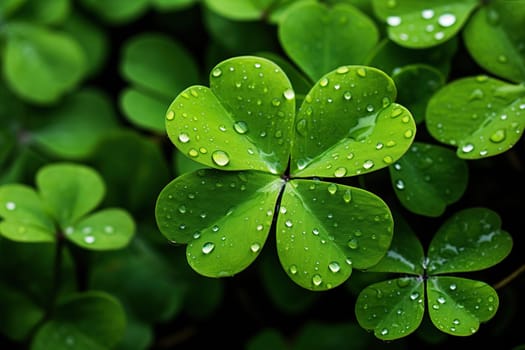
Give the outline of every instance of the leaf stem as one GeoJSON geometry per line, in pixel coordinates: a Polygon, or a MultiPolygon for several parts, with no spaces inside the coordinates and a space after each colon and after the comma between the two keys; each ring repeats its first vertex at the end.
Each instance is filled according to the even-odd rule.
{"type": "Polygon", "coordinates": [[[519,276],[521,274],[525,272],[525,264],[523,264],[515,270],[509,275],[504,278],[493,286],[496,290],[500,289],[504,287],[519,276]]]}

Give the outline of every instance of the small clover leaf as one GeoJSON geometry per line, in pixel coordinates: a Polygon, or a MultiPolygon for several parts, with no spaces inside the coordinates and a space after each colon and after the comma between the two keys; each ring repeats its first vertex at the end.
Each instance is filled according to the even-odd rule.
{"type": "Polygon", "coordinates": [[[90,291],[83,293],[72,294],[62,300],[54,311],[53,317],[46,321],[37,331],[31,343],[31,350],[42,350],[50,348],[60,350],[74,347],[80,349],[101,349],[114,347],[123,336],[126,323],[126,317],[123,307],[117,299],[107,293],[96,291],[90,291]]]}
{"type": "Polygon", "coordinates": [[[86,73],[87,67],[85,54],[81,46],[68,34],[39,25],[17,21],[12,21],[7,28],[7,38],[2,65],[4,75],[9,86],[17,95],[31,102],[41,104],[48,104],[56,101],[80,82],[86,73]],[[29,56],[27,52],[34,53],[29,56]]]}
{"type": "Polygon", "coordinates": [[[337,4],[330,8],[323,4],[306,2],[292,7],[287,11],[279,23],[278,29],[279,39],[288,56],[314,81],[320,79],[325,73],[333,70],[340,66],[348,64],[362,64],[369,53],[379,41],[379,32],[374,22],[366,15],[356,8],[348,4],[337,4]],[[309,28],[306,36],[305,28],[309,28]]]}
{"type": "Polygon", "coordinates": [[[122,52],[121,74],[131,84],[121,93],[120,100],[121,108],[129,120],[135,125],[158,133],[165,133],[165,122],[162,116],[172,100],[172,94],[181,92],[187,85],[198,80],[198,69],[193,59],[184,47],[169,37],[158,33],[145,33],[127,40],[122,52]],[[173,65],[174,60],[179,64],[173,65]]]}
{"type": "Polygon", "coordinates": [[[0,187],[0,217],[4,218],[0,223],[0,233],[4,236],[15,241],[38,242],[53,242],[63,234],[70,241],[82,247],[95,250],[118,249],[128,244],[134,232],[135,225],[130,215],[124,210],[117,208],[110,208],[90,213],[102,200],[105,192],[105,188],[102,178],[91,168],[81,165],[65,163],[44,166],[38,172],[36,178],[38,192],[27,186],[16,184],[8,184],[0,187]]]}
{"type": "Polygon", "coordinates": [[[301,287],[312,290],[324,290],[336,287],[349,278],[353,268],[365,269],[376,264],[384,255],[392,238],[392,217],[387,205],[375,195],[357,188],[308,178],[313,177],[345,177],[381,169],[399,159],[414,139],[415,123],[408,110],[394,102],[396,91],[392,80],[378,69],[362,66],[342,66],[321,78],[306,96],[297,114],[298,121],[295,125],[295,93],[286,74],[271,60],[253,56],[240,56],[221,62],[211,72],[210,87],[192,86],[177,96],[166,113],[166,129],[171,140],[186,156],[214,169],[202,169],[181,175],[166,186],[159,195],[156,207],[156,220],[161,231],[170,241],[186,244],[187,260],[193,269],[203,275],[213,277],[230,276],[243,270],[255,260],[275,222],[279,259],[288,276],[301,287]],[[217,205],[217,200],[228,204],[224,206],[217,205]]]}
{"type": "Polygon", "coordinates": [[[469,77],[458,79],[439,90],[430,100],[427,107],[426,126],[431,135],[440,142],[458,147],[457,152],[458,157],[466,159],[478,159],[493,156],[504,152],[513,147],[520,138],[525,127],[525,120],[523,116],[525,112],[525,87],[521,85],[513,85],[497,79],[482,75],[475,77],[469,77]]]}
{"type": "Polygon", "coordinates": [[[491,73],[514,82],[525,82],[525,55],[523,51],[523,45],[525,45],[525,34],[522,28],[525,18],[525,8],[522,3],[506,1],[491,1],[477,11],[470,20],[463,33],[467,49],[477,63],[491,73]]]}
{"type": "MultiPolygon", "coordinates": [[[[458,277],[441,275],[447,273],[456,273],[481,270],[495,265],[507,256],[512,248],[512,238],[508,233],[500,229],[501,222],[497,214],[487,208],[469,208],[456,213],[443,224],[434,237],[429,247],[427,257],[423,258],[421,243],[409,228],[396,226],[396,234],[385,257],[368,271],[405,273],[405,276],[372,284],[359,293],[355,308],[358,322],[366,329],[373,330],[376,337],[385,340],[397,339],[406,336],[418,328],[423,317],[425,293],[430,317],[435,326],[442,331],[451,335],[466,336],[475,333],[479,328],[480,323],[490,320],[495,314],[498,307],[498,296],[495,290],[484,282],[458,277]]],[[[403,221],[396,218],[396,225],[403,221]]]]}
{"type": "Polygon", "coordinates": [[[409,111],[402,106],[393,102],[396,97],[396,89],[392,80],[384,73],[376,68],[361,66],[341,66],[321,78],[308,93],[297,114],[295,126],[296,130],[291,156],[291,172],[293,176],[303,177],[308,176],[341,177],[363,174],[389,166],[404,154],[414,139],[416,130],[415,123],[409,111]]]}
{"type": "Polygon", "coordinates": [[[398,44],[410,48],[425,48],[437,45],[453,37],[461,30],[471,14],[478,7],[478,1],[474,0],[448,0],[434,1],[430,3],[419,1],[413,1],[399,0],[395,1],[387,0],[373,0],[373,6],[374,10],[379,19],[387,23],[388,37],[398,44]]]}
{"type": "Polygon", "coordinates": [[[442,215],[448,205],[458,201],[466,190],[468,182],[468,168],[465,160],[458,158],[454,152],[444,147],[419,142],[415,142],[407,153],[389,168],[392,185],[399,200],[404,207],[417,214],[435,217],[442,215]]]}
{"type": "Polygon", "coordinates": [[[214,68],[210,75],[210,88],[202,86],[192,86],[178,95],[170,106],[166,115],[166,128],[169,138],[180,150],[199,163],[215,168],[229,170],[259,170],[275,174],[283,172],[286,168],[288,161],[293,119],[295,108],[295,94],[286,75],[276,64],[266,59],[255,57],[241,57],[223,61],[214,68]]]}

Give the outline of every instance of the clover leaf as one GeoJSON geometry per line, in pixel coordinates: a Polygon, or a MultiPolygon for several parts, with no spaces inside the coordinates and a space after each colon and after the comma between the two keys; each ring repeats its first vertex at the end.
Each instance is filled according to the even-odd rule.
{"type": "Polygon", "coordinates": [[[525,112],[525,87],[521,85],[513,85],[497,79],[483,75],[475,77],[465,77],[448,84],[433,95],[427,106],[426,125],[428,130],[432,136],[441,142],[458,147],[456,156],[466,159],[479,159],[500,154],[513,147],[520,138],[525,127],[525,120],[522,116],[525,112]]]}
{"type": "Polygon", "coordinates": [[[490,320],[495,314],[498,307],[498,295],[492,287],[483,282],[444,274],[474,271],[489,268],[504,259],[512,250],[512,238],[506,231],[502,230],[499,216],[494,212],[485,208],[468,208],[456,213],[441,226],[431,242],[425,258],[422,246],[413,232],[405,226],[398,230],[384,259],[368,271],[401,273],[405,276],[372,284],[361,291],[356,302],[355,311],[358,321],[363,328],[373,330],[376,337],[385,340],[397,339],[406,336],[416,330],[422,321],[425,310],[425,300],[432,323],[440,330],[451,335],[465,336],[473,334],[479,329],[480,323],[490,320]]]}
{"type": "Polygon", "coordinates": [[[437,45],[449,39],[455,35],[463,28],[471,13],[475,10],[478,5],[478,1],[474,0],[449,0],[433,1],[432,3],[401,0],[394,1],[390,0],[374,0],[373,5],[374,11],[379,19],[387,23],[388,36],[399,45],[411,48],[425,48],[437,45]]]}
{"type": "Polygon", "coordinates": [[[72,294],[62,299],[53,314],[53,317],[45,322],[37,331],[31,343],[31,350],[56,349],[69,349],[73,347],[79,349],[95,349],[112,348],[121,338],[124,332],[126,321],[124,309],[117,299],[107,293],[96,291],[72,294]]]}
{"type": "Polygon", "coordinates": [[[375,265],[384,255],[392,238],[392,219],[389,208],[380,198],[362,189],[310,177],[344,177],[368,172],[385,167],[401,157],[411,144],[415,133],[415,122],[407,109],[395,103],[396,91],[392,80],[378,69],[362,66],[342,66],[326,74],[312,87],[295,116],[295,93],[286,74],[273,61],[255,56],[241,56],[225,60],[211,70],[209,87],[191,86],[176,97],[166,113],[166,130],[171,141],[188,157],[213,169],[202,169],[177,177],[161,191],[156,204],[156,219],[160,230],[171,242],[187,244],[187,259],[191,267],[202,275],[213,277],[230,276],[242,271],[252,263],[263,248],[271,228],[275,225],[278,257],[289,278],[301,286],[313,290],[323,290],[337,287],[351,275],[352,268],[363,269],[375,265]]]}
{"type": "Polygon", "coordinates": [[[468,180],[468,168],[465,160],[458,158],[454,152],[444,147],[415,141],[408,152],[389,168],[393,188],[402,205],[411,211],[418,214],[435,217],[442,215],[447,205],[451,204],[459,200],[467,188],[468,180]]]}
{"type": "Polygon", "coordinates": [[[97,250],[116,249],[127,245],[134,232],[134,221],[126,211],[118,208],[108,208],[90,213],[100,202],[104,196],[105,188],[103,181],[93,169],[82,165],[62,163],[43,166],[37,173],[36,180],[38,191],[26,185],[16,184],[7,184],[0,187],[0,217],[4,218],[0,223],[0,234],[12,240],[26,242],[53,242],[63,236],[73,243],[84,248],[97,250]]]}
{"type": "Polygon", "coordinates": [[[287,11],[279,23],[278,30],[279,40],[289,57],[314,81],[320,79],[325,73],[347,64],[362,64],[369,52],[377,43],[379,39],[379,32],[374,22],[366,15],[356,8],[348,4],[337,4],[330,8],[323,4],[306,2],[292,7],[287,11]],[[309,28],[308,35],[305,35],[305,28],[309,28]]]}
{"type": "Polygon", "coordinates": [[[121,74],[131,85],[123,90],[120,97],[120,106],[127,117],[134,125],[159,133],[165,131],[163,115],[172,100],[172,94],[181,92],[187,85],[198,81],[198,69],[193,59],[183,46],[164,35],[157,33],[144,33],[128,40],[125,45],[122,52],[121,74]],[[172,65],[176,61],[178,65],[172,65]]]}
{"type": "Polygon", "coordinates": [[[514,82],[525,82],[525,56],[523,49],[525,35],[521,28],[525,20],[525,8],[520,2],[500,1],[490,1],[473,15],[463,33],[467,50],[478,64],[491,73],[514,82]]]}

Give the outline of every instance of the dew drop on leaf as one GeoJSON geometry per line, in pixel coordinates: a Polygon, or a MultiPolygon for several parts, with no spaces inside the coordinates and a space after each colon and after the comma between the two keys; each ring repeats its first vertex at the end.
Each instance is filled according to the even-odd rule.
{"type": "MultiPolygon", "coordinates": [[[[297,131],[299,135],[304,136],[306,135],[307,123],[306,119],[303,118],[298,121],[296,125],[296,131],[297,131]]],[[[310,109],[311,111],[311,108],[310,109]]]]}
{"type": "Polygon", "coordinates": [[[259,251],[260,249],[260,244],[258,243],[253,243],[252,245],[251,243],[250,250],[254,253],[255,253],[259,251]]]}
{"type": "Polygon", "coordinates": [[[455,24],[456,22],[456,18],[454,14],[449,13],[445,13],[438,17],[438,23],[443,27],[449,27],[455,24]]]}
{"type": "Polygon", "coordinates": [[[16,204],[14,202],[10,201],[8,202],[6,202],[5,206],[7,210],[12,211],[16,209],[16,204]]]}
{"type": "Polygon", "coordinates": [[[329,193],[333,195],[334,194],[336,193],[338,188],[336,184],[332,183],[329,185],[328,185],[327,189],[329,193]]]}
{"type": "Polygon", "coordinates": [[[334,261],[330,263],[329,264],[328,266],[331,272],[335,273],[339,272],[341,267],[340,266],[338,262],[334,261]]]}
{"type": "Polygon", "coordinates": [[[348,247],[352,249],[357,249],[358,247],[358,243],[356,239],[354,238],[350,239],[347,243],[348,247]]]}
{"type": "Polygon", "coordinates": [[[312,279],[312,283],[316,286],[320,286],[322,282],[322,277],[318,274],[314,274],[316,275],[313,275],[312,279]]]}
{"type": "Polygon", "coordinates": [[[505,140],[506,136],[506,133],[504,129],[499,129],[493,133],[490,137],[490,141],[494,142],[495,143],[499,143],[505,140]]]}
{"type": "Polygon", "coordinates": [[[84,238],[84,242],[88,244],[91,244],[95,242],[95,238],[96,237],[88,235],[90,236],[85,236],[84,238]]]}
{"type": "Polygon", "coordinates": [[[216,150],[218,151],[213,152],[212,157],[213,162],[217,165],[220,166],[226,166],[230,161],[229,155],[225,152],[220,150],[216,150]]]}
{"type": "Polygon", "coordinates": [[[363,78],[366,77],[366,70],[363,68],[358,68],[356,72],[357,72],[357,75],[363,78]]]}
{"type": "Polygon", "coordinates": [[[363,168],[369,170],[367,169],[371,169],[374,165],[374,162],[371,160],[366,160],[363,164],[363,168]]]}
{"type": "Polygon", "coordinates": [[[248,130],[248,126],[246,122],[242,121],[238,121],[234,123],[234,127],[233,125],[235,131],[240,134],[245,134],[248,130]]]}
{"type": "Polygon", "coordinates": [[[352,198],[351,190],[349,189],[348,189],[344,192],[343,197],[343,199],[345,203],[350,203],[352,198]]]}
{"type": "Polygon", "coordinates": [[[410,295],[410,299],[413,300],[415,300],[419,298],[419,293],[417,292],[412,292],[410,295]]]}
{"type": "Polygon", "coordinates": [[[197,150],[192,148],[192,149],[189,150],[188,153],[189,156],[194,158],[198,156],[199,154],[197,150]]]}
{"type": "Polygon", "coordinates": [[[350,91],[346,91],[345,93],[344,91],[343,98],[348,101],[352,99],[352,95],[350,91]]]}
{"type": "Polygon", "coordinates": [[[172,121],[174,119],[175,115],[175,113],[171,110],[169,111],[168,111],[166,115],[166,119],[169,121],[172,121]]]}
{"type": "Polygon", "coordinates": [[[298,270],[296,265],[291,265],[289,268],[289,272],[293,275],[295,275],[296,274],[298,270]]]}
{"type": "Polygon", "coordinates": [[[457,289],[457,285],[453,283],[451,285],[450,283],[449,289],[453,291],[457,289]]]}
{"type": "Polygon", "coordinates": [[[434,11],[431,9],[424,9],[421,14],[422,18],[425,19],[429,19],[433,18],[434,14],[434,11]]]}
{"type": "Polygon", "coordinates": [[[205,254],[209,254],[214,250],[215,246],[215,244],[211,242],[206,242],[202,247],[202,253],[205,254]]]}
{"type": "Polygon", "coordinates": [[[185,205],[180,205],[178,209],[178,211],[182,214],[186,213],[187,211],[187,209],[185,205]]]}
{"type": "Polygon", "coordinates": [[[381,335],[385,336],[386,335],[387,335],[389,331],[387,330],[389,329],[383,328],[381,331],[381,335]]]}
{"type": "Polygon", "coordinates": [[[474,145],[469,143],[470,144],[466,144],[461,148],[462,152],[467,153],[471,152],[474,148],[474,145]]]}
{"type": "Polygon", "coordinates": [[[220,77],[222,74],[222,70],[219,68],[215,68],[212,72],[212,76],[216,78],[220,77]]]}
{"type": "Polygon", "coordinates": [[[285,221],[285,226],[289,228],[291,228],[293,226],[293,222],[292,221],[288,219],[288,220],[285,221]]]}
{"type": "Polygon", "coordinates": [[[386,20],[388,25],[395,27],[400,25],[402,21],[401,17],[397,16],[388,16],[386,20]]]}
{"type": "Polygon", "coordinates": [[[294,91],[292,89],[288,89],[283,92],[283,95],[286,100],[290,100],[294,99],[295,95],[294,91]]]}

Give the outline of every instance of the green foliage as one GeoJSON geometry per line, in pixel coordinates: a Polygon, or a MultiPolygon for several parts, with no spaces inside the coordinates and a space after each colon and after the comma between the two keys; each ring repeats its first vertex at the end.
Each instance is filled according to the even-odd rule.
{"type": "Polygon", "coordinates": [[[523,299],[522,228],[525,108],[525,2],[502,0],[228,0],[1,0],[0,13],[0,349],[115,349],[130,350],[221,347],[255,349],[386,349],[467,347],[479,348],[496,341],[500,347],[518,350],[525,346],[521,334],[523,299]]]}
{"type": "Polygon", "coordinates": [[[443,276],[443,274],[481,270],[495,265],[510,253],[512,246],[512,237],[500,227],[501,223],[497,214],[485,208],[469,208],[461,211],[445,221],[431,241],[427,255],[423,256],[423,250],[414,233],[405,227],[400,230],[395,230],[397,234],[384,259],[370,270],[374,271],[404,273],[406,276],[372,284],[360,292],[356,304],[356,314],[358,322],[366,329],[372,330],[379,339],[390,340],[400,338],[415,331],[421,322],[426,304],[432,321],[437,328],[448,334],[464,336],[472,334],[478,330],[480,323],[487,321],[494,316],[498,306],[498,296],[495,290],[486,283],[459,277],[443,276]]]}
{"type": "Polygon", "coordinates": [[[324,290],[338,286],[350,276],[353,267],[363,269],[374,265],[384,254],[392,237],[392,223],[389,210],[382,200],[366,191],[348,186],[302,178],[310,176],[342,177],[365,173],[388,166],[405,152],[415,134],[415,124],[409,112],[400,105],[393,103],[395,88],[391,80],[379,70],[361,66],[342,66],[324,76],[307,94],[295,118],[295,94],[285,73],[273,61],[253,56],[226,59],[211,70],[210,87],[192,86],[176,96],[166,115],[166,128],[171,141],[189,157],[207,166],[228,171],[202,170],[180,176],[165,187],[157,202],[156,215],[160,230],[170,241],[187,244],[187,261],[198,273],[212,277],[231,276],[243,270],[253,262],[266,241],[274,216],[276,216],[277,249],[281,263],[293,281],[309,290],[324,290]],[[347,113],[348,119],[343,127],[333,122],[340,113],[347,113]],[[219,197],[229,204],[228,208],[217,207],[212,200],[219,197]],[[369,97],[363,100],[356,97],[352,102],[352,94],[369,97]],[[285,172],[290,157],[290,171],[285,172]],[[348,226],[353,226],[353,232],[348,232],[348,226]]]}

